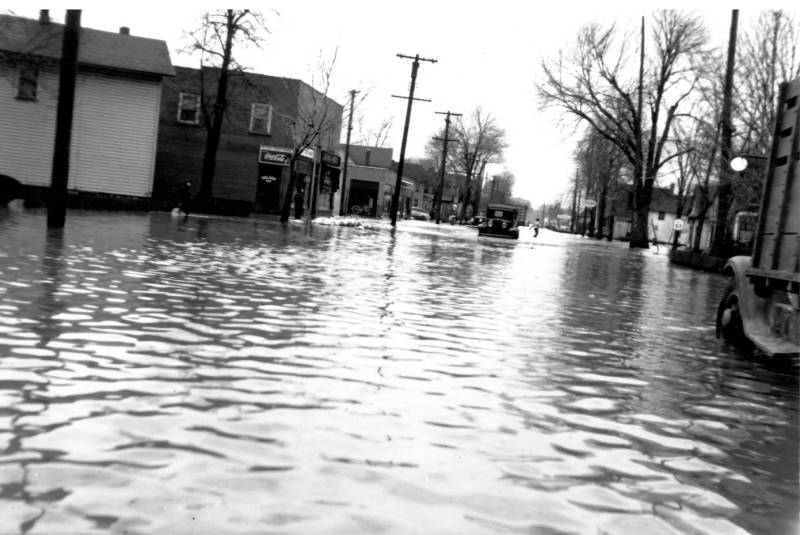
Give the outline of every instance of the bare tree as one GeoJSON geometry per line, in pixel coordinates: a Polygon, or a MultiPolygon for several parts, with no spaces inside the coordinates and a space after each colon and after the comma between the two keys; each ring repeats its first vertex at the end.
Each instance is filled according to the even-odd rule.
{"type": "Polygon", "coordinates": [[[589,129],[578,145],[575,156],[577,165],[584,180],[585,199],[593,199],[596,203],[596,207],[588,209],[592,212],[587,231],[591,235],[600,239],[604,238],[606,225],[612,229],[608,233],[613,232],[613,216],[614,204],[608,205],[608,199],[614,197],[624,158],[617,147],[593,129],[589,129]]]}
{"type": "Polygon", "coordinates": [[[384,119],[373,125],[367,125],[366,121],[363,116],[357,118],[358,143],[362,145],[377,147],[385,147],[392,129],[394,121],[393,117],[384,119]]]}
{"type": "MultiPolygon", "coordinates": [[[[710,168],[708,174],[702,175],[703,165],[706,158],[705,148],[709,143],[707,132],[707,125],[699,121],[681,121],[676,124],[676,146],[679,155],[675,158],[674,174],[676,181],[676,219],[681,219],[689,207],[687,202],[691,196],[694,186],[701,183],[701,177],[706,176],[702,182],[702,189],[705,193],[705,198],[708,199],[708,182],[710,175],[710,168]]],[[[672,250],[678,249],[681,231],[675,230],[673,237],[672,250]]],[[[712,147],[711,154],[712,161],[716,150],[712,147]]],[[[703,205],[704,212],[703,218],[708,207],[703,205]]],[[[702,233],[702,224],[697,231],[702,233]]],[[[714,137],[711,143],[715,143],[714,137]]]]}
{"type": "Polygon", "coordinates": [[[586,122],[602,136],[618,147],[632,167],[634,179],[634,201],[630,247],[649,247],[647,221],[654,182],[663,166],[679,154],[670,150],[667,144],[673,124],[697,80],[694,64],[707,41],[707,32],[698,17],[671,10],[662,10],[653,14],[651,62],[647,69],[648,77],[641,86],[629,73],[635,72],[632,63],[634,56],[627,43],[639,41],[623,34],[614,26],[603,28],[598,23],[589,24],[580,31],[574,51],[568,55],[561,53],[556,59],[542,61],[544,80],[537,88],[543,106],[558,106],[578,122],[586,122]],[[640,87],[646,97],[648,111],[640,114],[636,96],[640,87]]]}
{"type": "Polygon", "coordinates": [[[770,145],[776,110],[775,106],[780,82],[793,79],[800,75],[800,27],[798,21],[782,10],[762,12],[756,22],[742,37],[737,56],[737,82],[735,86],[736,114],[735,126],[739,136],[738,143],[740,152],[767,156],[770,145]]]}
{"type": "Polygon", "coordinates": [[[318,150],[322,146],[332,147],[337,145],[341,128],[342,108],[328,97],[334,68],[338,52],[337,48],[329,60],[320,53],[316,70],[312,72],[311,85],[301,84],[296,108],[297,112],[296,117],[278,113],[284,120],[289,120],[293,145],[290,158],[290,177],[283,201],[280,219],[284,224],[288,220],[297,181],[297,164],[302,155],[310,150],[318,150]]]}
{"type": "Polygon", "coordinates": [[[228,86],[231,73],[243,70],[236,60],[233,53],[235,47],[248,44],[260,47],[264,40],[264,34],[267,30],[264,17],[261,13],[245,10],[228,9],[223,11],[208,12],[203,15],[201,26],[189,35],[190,43],[184,50],[191,53],[199,53],[200,60],[201,90],[200,100],[204,124],[207,133],[205,150],[201,174],[199,196],[202,204],[208,206],[212,198],[212,189],[215,172],[217,152],[225,113],[229,105],[228,86]],[[205,76],[213,76],[215,80],[207,85],[205,76]],[[213,87],[211,95],[207,94],[207,87],[213,87]]]}
{"type": "Polygon", "coordinates": [[[453,150],[453,159],[456,170],[464,175],[464,183],[460,191],[460,199],[459,218],[464,219],[467,205],[472,205],[473,213],[477,213],[478,205],[478,199],[473,196],[473,191],[479,186],[476,181],[480,181],[487,164],[500,162],[507,144],[505,140],[505,131],[497,125],[494,118],[479,107],[467,118],[457,117],[452,126],[453,139],[457,141],[453,150]]]}
{"type": "Polygon", "coordinates": [[[515,182],[515,175],[506,168],[500,173],[493,176],[487,183],[487,189],[485,193],[488,203],[506,203],[510,201],[512,197],[511,193],[515,182]]]}

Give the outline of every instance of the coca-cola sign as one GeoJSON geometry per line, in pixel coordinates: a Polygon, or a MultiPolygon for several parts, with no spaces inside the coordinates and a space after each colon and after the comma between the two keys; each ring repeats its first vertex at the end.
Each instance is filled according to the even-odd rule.
{"type": "Polygon", "coordinates": [[[284,166],[288,166],[290,161],[291,154],[287,150],[278,148],[266,147],[260,147],[258,161],[260,163],[284,166]]]}

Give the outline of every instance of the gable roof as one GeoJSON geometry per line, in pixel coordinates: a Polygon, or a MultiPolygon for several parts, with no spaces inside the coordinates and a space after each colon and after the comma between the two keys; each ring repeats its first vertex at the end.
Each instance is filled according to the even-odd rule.
{"type": "MultiPolygon", "coordinates": [[[[123,71],[174,76],[174,71],[165,41],[85,28],[81,28],[78,50],[79,65],[107,68],[123,71]]],[[[43,24],[36,20],[0,14],[0,51],[22,54],[29,54],[54,59],[60,59],[61,53],[64,25],[53,22],[43,24]]]]}
{"type": "Polygon", "coordinates": [[[368,146],[350,144],[348,151],[349,161],[356,165],[378,167],[389,169],[392,161],[392,157],[393,149],[391,148],[368,146]]]}
{"type": "MultiPolygon", "coordinates": [[[[649,212],[663,212],[672,214],[676,214],[677,200],[677,196],[670,187],[654,187],[652,193],[651,201],[649,207],[649,212]]],[[[631,198],[634,189],[632,185],[628,184],[618,185],[618,190],[613,196],[613,205],[617,214],[628,214],[632,209],[632,202],[631,198]]]]}

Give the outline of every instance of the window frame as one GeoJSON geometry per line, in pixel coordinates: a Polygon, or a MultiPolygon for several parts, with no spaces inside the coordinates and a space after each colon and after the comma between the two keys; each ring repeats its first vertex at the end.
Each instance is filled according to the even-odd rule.
{"type": "Polygon", "coordinates": [[[273,108],[271,104],[260,102],[253,102],[251,105],[248,132],[252,134],[271,135],[272,112],[273,108]],[[265,121],[265,129],[255,129],[255,121],[265,121]],[[256,112],[259,107],[263,107],[266,116],[257,116],[256,112]]]}
{"type": "Polygon", "coordinates": [[[200,125],[200,114],[201,110],[200,105],[200,95],[196,93],[186,92],[179,92],[177,116],[177,121],[179,124],[194,125],[200,125]],[[185,105],[190,98],[194,99],[194,108],[195,116],[194,120],[182,119],[182,112],[185,110],[191,111],[192,108],[186,107],[185,105]]]}
{"type": "Polygon", "coordinates": [[[31,101],[38,101],[39,71],[39,66],[31,62],[23,62],[18,65],[17,80],[17,85],[16,98],[20,100],[31,101]]]}

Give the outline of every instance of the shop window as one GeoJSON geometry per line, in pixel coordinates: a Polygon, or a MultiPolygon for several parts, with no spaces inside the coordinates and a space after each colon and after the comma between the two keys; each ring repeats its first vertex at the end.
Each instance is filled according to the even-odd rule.
{"type": "Polygon", "coordinates": [[[38,68],[36,65],[28,63],[24,63],[20,65],[18,73],[17,98],[23,100],[36,100],[37,96],[38,76],[38,68]]]}
{"type": "Polygon", "coordinates": [[[251,106],[251,114],[250,119],[249,132],[259,134],[271,134],[271,128],[272,106],[262,103],[253,103],[251,106]]]}
{"type": "Polygon", "coordinates": [[[200,120],[200,96],[192,93],[185,93],[181,92],[179,95],[178,118],[178,123],[189,124],[199,124],[200,120]]]}

